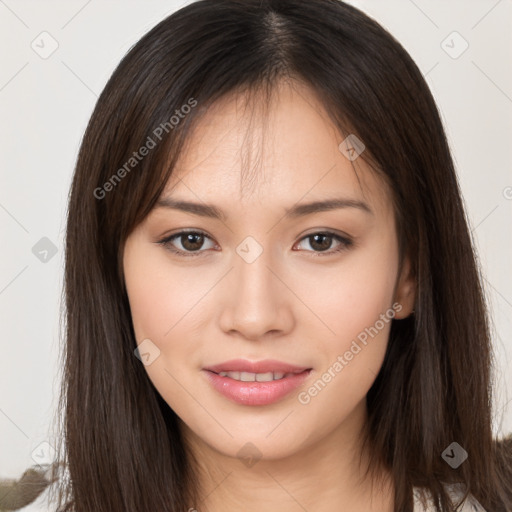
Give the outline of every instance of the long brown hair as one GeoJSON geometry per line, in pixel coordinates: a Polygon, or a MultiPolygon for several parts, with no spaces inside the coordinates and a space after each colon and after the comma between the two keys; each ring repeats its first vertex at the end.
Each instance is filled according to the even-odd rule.
{"type": "Polygon", "coordinates": [[[60,487],[59,505],[64,512],[184,511],[198,503],[194,464],[180,436],[176,413],[162,400],[133,351],[136,345],[122,270],[123,241],[154,206],[193,127],[212,103],[223,96],[245,92],[262,101],[269,100],[279,79],[287,78],[307,84],[318,96],[342,134],[354,133],[367,147],[361,156],[392,188],[401,260],[408,253],[418,283],[414,316],[393,322],[385,361],[367,397],[369,420],[365,438],[372,450],[372,468],[383,462],[393,472],[396,511],[412,511],[412,486],[428,488],[441,511],[451,510],[443,483],[461,482],[489,512],[512,511],[512,441],[494,441],[491,427],[492,355],[488,318],[481,277],[453,163],[438,110],[422,74],[402,46],[377,23],[357,9],[338,0],[200,0],[178,10],[147,33],[124,57],[100,96],[83,139],[70,192],[66,239],[65,282],[66,337],[61,401],[63,452],[69,475],[60,487]],[[454,441],[467,451],[469,458],[455,470],[440,455],[454,441]]]}

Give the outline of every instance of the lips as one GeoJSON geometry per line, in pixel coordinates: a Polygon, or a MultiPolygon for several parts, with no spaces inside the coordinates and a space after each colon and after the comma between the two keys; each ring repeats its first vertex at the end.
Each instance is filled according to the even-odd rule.
{"type": "Polygon", "coordinates": [[[215,390],[226,398],[238,404],[253,406],[269,405],[273,403],[278,402],[288,396],[308,379],[312,368],[298,366],[275,360],[266,360],[255,362],[238,359],[202,368],[207,381],[215,390]],[[275,379],[268,379],[271,374],[275,379]]]}

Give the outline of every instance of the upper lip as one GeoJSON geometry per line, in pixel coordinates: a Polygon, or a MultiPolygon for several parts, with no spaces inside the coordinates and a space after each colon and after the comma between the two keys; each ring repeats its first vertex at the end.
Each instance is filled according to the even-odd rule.
{"type": "Polygon", "coordinates": [[[282,361],[268,359],[259,361],[251,361],[243,359],[234,359],[206,367],[204,369],[215,373],[235,371],[243,372],[256,373],[281,372],[284,373],[299,373],[312,368],[296,366],[282,361]]]}

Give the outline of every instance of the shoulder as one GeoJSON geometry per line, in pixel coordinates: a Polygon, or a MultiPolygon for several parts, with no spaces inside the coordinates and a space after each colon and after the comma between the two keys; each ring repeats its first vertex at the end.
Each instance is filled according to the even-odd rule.
{"type": "MultiPolygon", "coordinates": [[[[425,489],[417,487],[413,487],[414,512],[428,512],[435,511],[435,507],[430,493],[425,489]]],[[[457,512],[486,512],[480,503],[470,494],[457,509],[457,512]]],[[[457,503],[464,497],[464,484],[445,484],[445,487],[454,505],[457,503]]]]}

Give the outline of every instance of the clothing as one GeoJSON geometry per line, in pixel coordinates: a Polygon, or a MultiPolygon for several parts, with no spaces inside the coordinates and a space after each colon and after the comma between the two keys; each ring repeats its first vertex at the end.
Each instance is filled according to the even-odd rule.
{"type": "MultiPolygon", "coordinates": [[[[427,509],[423,505],[420,496],[421,492],[420,488],[416,487],[413,489],[414,505],[414,512],[428,512],[435,511],[435,506],[430,493],[425,490],[425,497],[427,500],[427,509]]],[[[470,494],[461,505],[460,507],[455,510],[458,512],[487,512],[478,501],[470,494]]],[[[463,484],[451,484],[445,486],[454,505],[460,501],[464,495],[464,488],[463,484]]]]}

